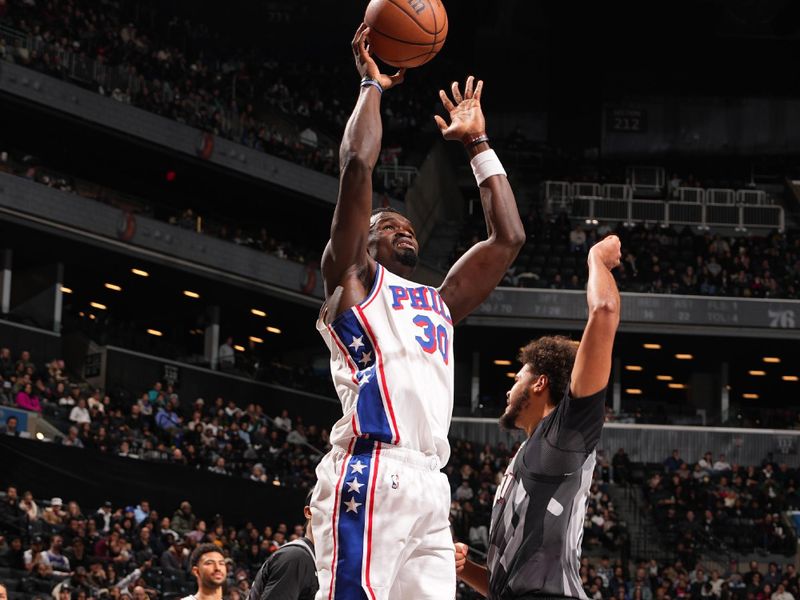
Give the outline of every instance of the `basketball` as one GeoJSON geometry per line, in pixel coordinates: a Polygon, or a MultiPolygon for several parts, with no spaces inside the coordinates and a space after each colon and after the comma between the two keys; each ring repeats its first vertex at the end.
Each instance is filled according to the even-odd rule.
{"type": "Polygon", "coordinates": [[[370,28],[369,41],[372,52],[382,61],[391,66],[408,68],[420,66],[428,62],[441,50],[448,32],[448,21],[444,6],[440,0],[371,0],[366,10],[364,21],[370,28]]]}

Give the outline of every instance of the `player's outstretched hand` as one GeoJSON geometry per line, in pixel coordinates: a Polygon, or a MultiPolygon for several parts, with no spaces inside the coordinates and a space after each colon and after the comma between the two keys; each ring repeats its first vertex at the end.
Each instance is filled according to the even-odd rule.
{"type": "Polygon", "coordinates": [[[403,82],[406,69],[400,69],[394,75],[390,76],[381,73],[371,54],[368,37],[370,29],[365,23],[362,23],[357,30],[352,42],[352,48],[357,69],[361,78],[367,76],[378,82],[384,90],[388,89],[403,82]]]}
{"type": "Polygon", "coordinates": [[[461,543],[455,543],[454,546],[455,551],[455,555],[456,575],[458,576],[463,570],[466,563],[467,557],[469,550],[468,545],[461,543]]]}
{"type": "Polygon", "coordinates": [[[444,90],[438,91],[441,101],[450,118],[449,126],[442,117],[435,114],[434,118],[444,138],[448,140],[462,140],[466,137],[482,134],[485,130],[485,122],[480,103],[483,86],[483,81],[479,80],[475,86],[475,77],[471,75],[467,78],[464,88],[464,95],[461,94],[458,82],[451,83],[452,102],[444,90]]]}
{"type": "Polygon", "coordinates": [[[619,238],[615,235],[610,235],[599,242],[592,247],[589,254],[591,259],[592,255],[597,258],[610,270],[616,267],[620,264],[621,256],[621,243],[619,238]]]}

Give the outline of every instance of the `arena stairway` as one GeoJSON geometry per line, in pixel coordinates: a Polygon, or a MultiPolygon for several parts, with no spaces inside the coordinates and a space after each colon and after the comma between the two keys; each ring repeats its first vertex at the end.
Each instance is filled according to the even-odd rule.
{"type": "Polygon", "coordinates": [[[635,561],[654,558],[660,563],[668,561],[672,562],[675,558],[674,551],[666,547],[652,517],[645,508],[646,504],[641,487],[635,484],[609,484],[608,489],[609,498],[613,501],[618,517],[627,524],[630,540],[630,558],[635,561]]]}

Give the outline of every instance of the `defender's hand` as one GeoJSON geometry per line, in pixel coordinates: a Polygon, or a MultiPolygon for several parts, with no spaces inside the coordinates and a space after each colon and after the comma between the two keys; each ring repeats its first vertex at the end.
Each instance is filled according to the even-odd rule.
{"type": "Polygon", "coordinates": [[[451,91],[454,102],[452,102],[443,89],[438,92],[445,110],[449,113],[450,121],[449,127],[443,118],[437,115],[434,118],[444,138],[448,140],[459,140],[471,135],[479,135],[485,131],[485,121],[480,102],[484,82],[480,79],[474,87],[475,78],[471,74],[466,80],[463,98],[460,92],[458,82],[452,82],[451,91]]]}
{"type": "Polygon", "coordinates": [[[610,270],[616,267],[620,264],[621,256],[621,243],[619,239],[616,235],[610,235],[593,246],[589,253],[589,258],[597,258],[610,270]]]}
{"type": "Polygon", "coordinates": [[[456,571],[457,577],[462,572],[466,563],[467,557],[469,550],[468,545],[461,543],[454,543],[455,555],[455,559],[456,571]]]}
{"type": "Polygon", "coordinates": [[[356,67],[361,78],[367,76],[377,81],[384,90],[389,89],[403,82],[406,69],[400,69],[393,76],[388,76],[381,73],[375,61],[372,59],[368,41],[369,27],[363,22],[357,30],[352,42],[352,48],[355,60],[356,67]]]}

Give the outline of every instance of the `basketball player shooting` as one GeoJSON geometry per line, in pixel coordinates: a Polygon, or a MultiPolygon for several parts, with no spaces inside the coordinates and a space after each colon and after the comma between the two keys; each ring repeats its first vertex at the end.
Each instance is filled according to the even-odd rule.
{"type": "Polygon", "coordinates": [[[439,600],[455,597],[454,549],[448,522],[450,487],[441,469],[450,453],[447,437],[453,405],[453,328],[487,297],[515,258],[525,238],[515,199],[499,160],[489,146],[480,101],[483,84],[468,77],[462,94],[458,84],[452,83],[452,100],[441,90],[440,96],[450,120],[436,119],[445,139],[464,142],[475,173],[488,226],[488,239],[475,245],[451,268],[439,290],[409,281],[418,259],[418,243],[411,222],[398,212],[384,208],[372,213],[372,171],[378,159],[382,133],[380,110],[381,96],[403,81],[403,70],[390,77],[381,73],[369,53],[368,30],[362,23],[352,43],[356,67],[362,79],[358,100],[346,127],[340,151],[340,187],[328,244],[321,259],[326,298],[317,326],[331,352],[332,377],[343,407],[343,417],[333,426],[330,438],[333,447],[317,468],[318,482],[311,501],[320,589],[316,599],[439,600]]]}
{"type": "Polygon", "coordinates": [[[605,394],[610,372],[614,339],[620,316],[620,298],[611,270],[620,263],[620,240],[611,235],[591,248],[588,259],[589,275],[587,290],[589,318],[576,353],[574,343],[565,337],[546,337],[533,341],[521,350],[520,359],[523,364],[507,397],[507,407],[499,422],[506,429],[523,429],[528,437],[512,460],[496,493],[490,527],[490,543],[486,568],[467,559],[468,546],[456,543],[456,565],[458,576],[476,590],[492,600],[518,600],[540,598],[587,598],[579,574],[581,540],[589,488],[595,466],[595,448],[599,440],[605,417],[605,394]]]}

